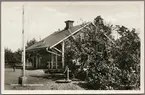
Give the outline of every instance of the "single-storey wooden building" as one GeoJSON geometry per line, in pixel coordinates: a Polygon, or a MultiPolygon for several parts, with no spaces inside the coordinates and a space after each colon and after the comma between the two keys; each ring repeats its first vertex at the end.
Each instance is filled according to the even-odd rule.
{"type": "Polygon", "coordinates": [[[65,41],[66,40],[70,37],[76,35],[79,31],[91,23],[87,22],[89,23],[87,23],[75,26],[73,26],[73,22],[75,21],[67,20],[69,21],[65,21],[66,25],[66,27],[62,30],[57,31],[38,42],[31,46],[26,49],[26,53],[33,52],[33,56],[32,54],[31,57],[32,61],[31,62],[33,66],[33,68],[41,68],[45,69],[43,68],[56,69],[61,69],[65,67],[64,57],[64,53],[65,41]]]}

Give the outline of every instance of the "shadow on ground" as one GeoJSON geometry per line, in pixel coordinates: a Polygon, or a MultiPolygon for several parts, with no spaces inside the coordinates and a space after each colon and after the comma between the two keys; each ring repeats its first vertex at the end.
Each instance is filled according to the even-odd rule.
{"type": "Polygon", "coordinates": [[[26,67],[26,70],[40,70],[36,68],[30,68],[26,67]]]}
{"type": "MultiPolygon", "coordinates": [[[[55,75],[45,75],[39,76],[35,75],[31,75],[31,77],[40,78],[44,79],[48,79],[54,81],[58,80],[62,80],[67,79],[63,76],[65,75],[59,74],[55,75]]],[[[78,80],[74,81],[76,80],[72,80],[72,84],[73,84],[85,89],[86,90],[93,90],[88,88],[90,88],[87,84],[86,82],[78,80]]],[[[60,84],[62,83],[57,83],[60,84]]]]}
{"type": "Polygon", "coordinates": [[[77,85],[82,88],[84,88],[86,90],[96,90],[91,87],[85,82],[79,82],[77,83],[72,83],[76,85],[77,85]]]}
{"type": "Polygon", "coordinates": [[[51,74],[53,75],[47,74],[45,75],[40,75],[42,76],[34,75],[29,75],[32,77],[38,78],[51,79],[53,81],[60,80],[61,79],[65,79],[64,75],[60,74],[55,75],[51,74]]]}

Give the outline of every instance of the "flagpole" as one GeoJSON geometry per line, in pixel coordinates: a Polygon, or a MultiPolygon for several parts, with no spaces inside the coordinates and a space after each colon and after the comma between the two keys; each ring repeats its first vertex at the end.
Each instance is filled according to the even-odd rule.
{"type": "Polygon", "coordinates": [[[25,52],[26,54],[25,49],[25,37],[24,24],[24,20],[25,22],[24,17],[24,6],[23,4],[22,13],[22,46],[23,50],[22,55],[22,60],[23,66],[22,75],[23,76],[19,77],[19,84],[21,84],[23,86],[26,82],[27,81],[27,77],[25,75],[25,52]]]}
{"type": "Polygon", "coordinates": [[[23,45],[23,57],[22,55],[23,59],[23,76],[25,76],[25,39],[24,26],[24,4],[23,6],[22,19],[22,25],[23,23],[22,28],[22,37],[23,35],[22,39],[23,43],[22,41],[23,45]]]}

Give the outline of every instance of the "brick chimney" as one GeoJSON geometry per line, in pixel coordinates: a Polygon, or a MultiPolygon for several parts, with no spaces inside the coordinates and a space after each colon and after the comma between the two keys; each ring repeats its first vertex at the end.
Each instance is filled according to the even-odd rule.
{"type": "Polygon", "coordinates": [[[69,28],[73,27],[73,22],[75,22],[71,20],[67,20],[66,22],[65,20],[66,25],[65,29],[69,29],[69,28]]]}

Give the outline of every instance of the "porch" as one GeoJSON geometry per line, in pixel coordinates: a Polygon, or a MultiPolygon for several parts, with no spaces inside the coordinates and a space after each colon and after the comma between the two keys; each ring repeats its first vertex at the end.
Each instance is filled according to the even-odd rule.
{"type": "Polygon", "coordinates": [[[32,65],[32,68],[37,69],[42,69],[57,70],[63,70],[65,66],[64,59],[64,42],[61,43],[52,48],[48,48],[48,47],[46,48],[42,48],[36,49],[29,51],[27,51],[27,52],[29,56],[27,58],[32,65]]]}

